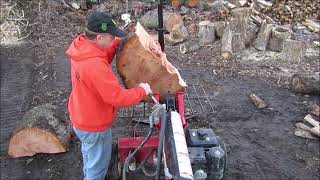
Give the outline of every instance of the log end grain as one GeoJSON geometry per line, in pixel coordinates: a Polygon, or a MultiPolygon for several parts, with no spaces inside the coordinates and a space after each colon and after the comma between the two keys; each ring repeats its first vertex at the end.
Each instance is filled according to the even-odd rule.
{"type": "Polygon", "coordinates": [[[16,158],[17,157],[32,156],[38,153],[59,153],[66,152],[67,150],[63,142],[62,142],[54,135],[45,130],[36,128],[25,128],[20,130],[11,137],[10,139],[8,151],[9,156],[16,158]]]}

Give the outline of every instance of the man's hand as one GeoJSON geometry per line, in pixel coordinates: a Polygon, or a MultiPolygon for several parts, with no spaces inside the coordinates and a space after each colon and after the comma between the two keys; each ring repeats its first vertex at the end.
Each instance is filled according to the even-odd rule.
{"type": "Polygon", "coordinates": [[[152,94],[152,91],[150,85],[147,83],[141,83],[140,82],[139,87],[141,87],[145,90],[146,94],[147,95],[152,94]]]}

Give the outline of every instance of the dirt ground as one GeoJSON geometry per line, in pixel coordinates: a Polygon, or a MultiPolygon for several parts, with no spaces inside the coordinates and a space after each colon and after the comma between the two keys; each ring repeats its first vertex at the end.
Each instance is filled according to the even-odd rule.
{"type": "MultiPolygon", "coordinates": [[[[267,180],[290,179],[313,180],[320,178],[320,145],[319,140],[309,140],[294,136],[295,123],[301,122],[312,104],[319,103],[319,96],[307,96],[293,93],[288,90],[288,80],[291,74],[295,72],[312,73],[319,72],[319,56],[308,58],[300,64],[292,64],[288,62],[282,62],[275,58],[272,53],[267,52],[259,57],[252,57],[255,51],[250,48],[244,52],[238,54],[229,61],[224,61],[220,56],[220,43],[219,39],[211,47],[204,47],[195,53],[186,55],[180,54],[179,47],[166,44],[166,51],[168,58],[180,71],[187,84],[201,84],[208,94],[214,108],[214,113],[202,116],[198,116],[188,119],[191,128],[208,127],[213,129],[217,135],[221,136],[227,145],[228,155],[225,179],[256,179],[267,180]],[[257,109],[248,98],[249,93],[255,93],[267,102],[268,107],[261,110],[257,109]]],[[[77,11],[64,8],[54,1],[49,1],[49,6],[42,1],[29,1],[23,7],[31,24],[30,29],[33,33],[21,44],[13,46],[1,46],[1,79],[0,164],[1,179],[71,179],[82,179],[82,161],[80,151],[80,142],[75,138],[71,139],[68,153],[50,155],[46,154],[39,154],[32,157],[13,159],[7,156],[8,142],[10,135],[20,122],[24,112],[33,107],[46,103],[51,103],[60,107],[62,114],[68,117],[66,105],[68,96],[70,92],[69,69],[69,61],[65,54],[65,50],[78,33],[83,32],[87,11],[77,11]]],[[[123,129],[130,129],[132,123],[127,123],[128,119],[118,118],[113,128],[114,139],[128,135],[132,132],[123,129]]],[[[310,35],[309,38],[319,39],[319,36],[310,35]]],[[[196,34],[190,34],[190,39],[195,38],[196,34]]]]}

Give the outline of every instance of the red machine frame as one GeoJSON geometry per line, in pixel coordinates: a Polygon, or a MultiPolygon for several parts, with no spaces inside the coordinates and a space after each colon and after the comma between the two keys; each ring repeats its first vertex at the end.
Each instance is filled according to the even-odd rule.
{"type": "MultiPolygon", "coordinates": [[[[144,137],[128,137],[124,138],[118,138],[117,143],[118,141],[118,156],[119,162],[122,166],[123,165],[130,152],[134,151],[142,142],[144,139],[144,137]]],[[[143,148],[138,151],[135,157],[135,158],[137,162],[141,162],[152,150],[157,149],[159,140],[159,136],[152,136],[146,143],[143,147],[143,148]]],[[[185,92],[181,91],[176,94],[176,100],[177,110],[181,117],[182,124],[185,129],[187,127],[187,123],[185,118],[184,107],[184,93],[185,92]]],[[[154,96],[158,101],[159,103],[160,98],[160,94],[154,94],[154,96]]],[[[160,121],[159,123],[155,125],[157,130],[161,129],[160,125],[160,121]]]]}

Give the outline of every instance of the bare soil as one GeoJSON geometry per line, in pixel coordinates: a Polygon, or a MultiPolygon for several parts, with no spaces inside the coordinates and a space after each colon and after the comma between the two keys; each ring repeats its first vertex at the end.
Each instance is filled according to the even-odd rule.
{"type": "MultiPolygon", "coordinates": [[[[206,127],[212,128],[226,143],[228,152],[227,169],[225,179],[260,179],[264,180],[279,179],[320,179],[320,153],[319,140],[309,140],[294,136],[295,123],[302,121],[304,116],[308,114],[309,106],[314,103],[319,103],[319,96],[306,96],[288,91],[288,80],[291,73],[300,72],[312,74],[318,71],[319,63],[318,58],[308,58],[300,64],[296,65],[289,62],[280,62],[269,54],[260,56],[261,60],[257,61],[247,58],[255,51],[250,49],[237,55],[229,61],[224,61],[220,56],[220,40],[209,47],[203,47],[198,51],[192,54],[184,55],[180,54],[178,46],[165,45],[168,58],[180,71],[188,85],[199,84],[203,85],[213,105],[215,112],[205,116],[197,116],[188,120],[191,128],[206,127]],[[256,108],[248,98],[249,93],[255,93],[267,102],[268,107],[260,110],[256,108]]],[[[64,8],[57,3],[49,1],[49,5],[41,1],[40,11],[38,11],[39,1],[30,1],[26,7],[34,7],[25,10],[31,23],[30,27],[33,33],[26,42],[16,46],[5,47],[1,45],[1,119],[0,133],[1,137],[0,152],[0,165],[1,179],[82,179],[82,162],[80,150],[80,144],[75,136],[72,140],[67,153],[50,155],[44,154],[39,154],[32,157],[13,159],[7,156],[8,141],[12,132],[19,123],[25,111],[35,106],[46,103],[51,103],[60,107],[62,115],[68,119],[67,108],[67,99],[70,92],[69,69],[69,61],[65,54],[66,49],[76,35],[83,32],[87,11],[77,11],[64,8]]],[[[129,136],[132,132],[129,128],[133,125],[128,119],[118,118],[115,124],[113,133],[114,139],[125,136],[129,136]]],[[[106,10],[113,12],[122,6],[113,7],[106,10]]],[[[195,39],[196,33],[190,35],[191,40],[195,39]]],[[[94,8],[106,9],[107,6],[94,8]]],[[[193,24],[189,20],[186,24],[193,24]]]]}

